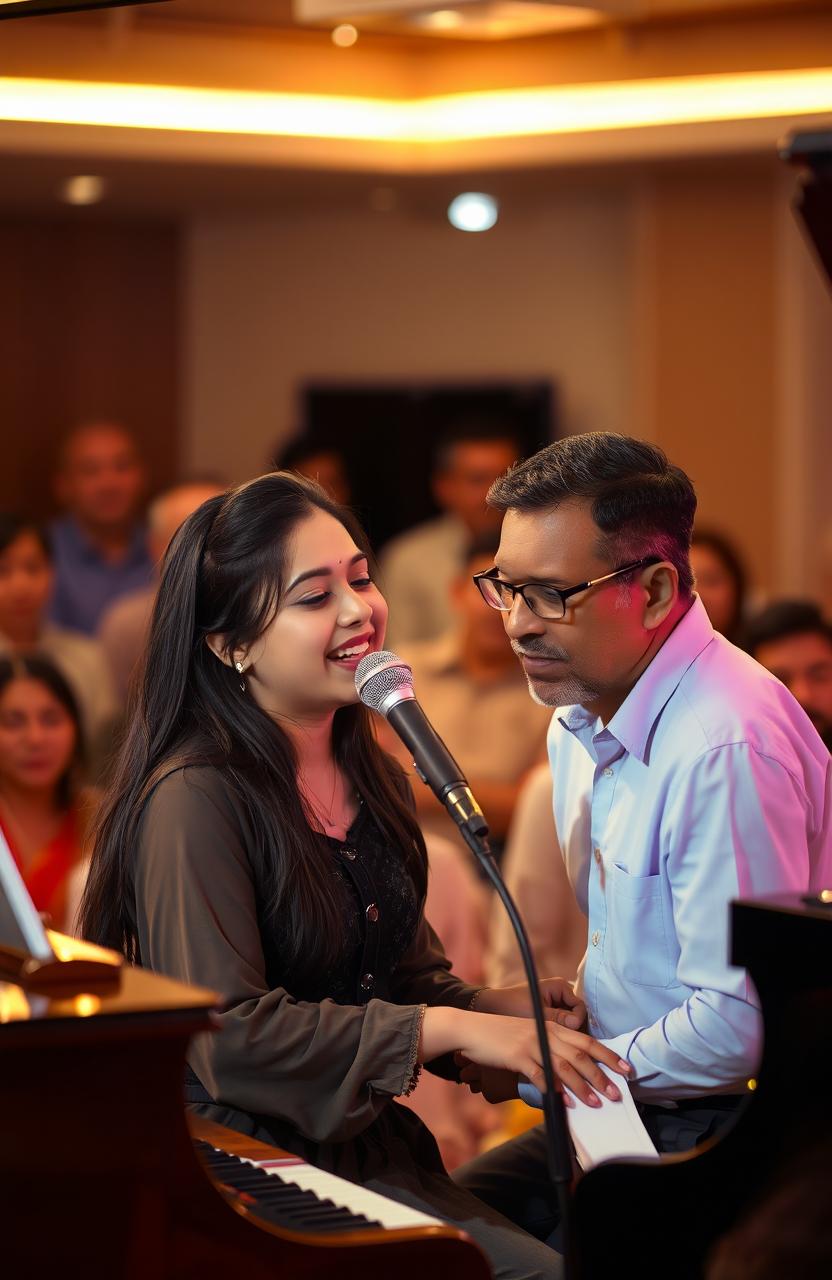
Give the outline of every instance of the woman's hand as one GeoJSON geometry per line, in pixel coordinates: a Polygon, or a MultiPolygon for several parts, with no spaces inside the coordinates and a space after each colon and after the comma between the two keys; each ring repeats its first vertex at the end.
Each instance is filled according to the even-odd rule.
{"type": "MultiPolygon", "coordinates": [[[[576,996],[569,981],[559,977],[543,979],[539,984],[545,1018],[572,1030],[581,1030],[586,1024],[587,1010],[583,1001],[576,996]]],[[[523,983],[505,988],[484,988],[476,998],[476,1011],[519,1017],[533,1017],[533,1011],[527,984],[523,983]]]]}
{"type": "MultiPolygon", "coordinates": [[[[422,1033],[421,1058],[425,1061],[454,1049],[471,1062],[483,1067],[503,1069],[523,1075],[541,1092],[545,1091],[542,1059],[534,1022],[526,1017],[510,1017],[438,1007],[426,1009],[422,1033]]],[[[597,1091],[616,1101],[621,1097],[619,1090],[607,1077],[597,1064],[602,1062],[619,1074],[626,1075],[631,1067],[612,1051],[589,1035],[548,1021],[546,1027],[552,1063],[557,1078],[580,1099],[592,1106],[601,1106],[597,1091]]]]}

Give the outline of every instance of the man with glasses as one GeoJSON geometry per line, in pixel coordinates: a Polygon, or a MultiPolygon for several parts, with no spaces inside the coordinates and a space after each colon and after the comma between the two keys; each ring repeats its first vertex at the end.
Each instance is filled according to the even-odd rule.
{"type": "MultiPolygon", "coordinates": [[[[762,1017],[745,972],[728,964],[729,902],[734,898],[832,885],[832,843],[829,818],[830,758],[808,717],[783,685],[714,631],[696,594],[688,557],[696,500],[690,479],[652,445],[615,434],[593,433],[554,443],[495,481],[488,503],[505,514],[495,566],[474,578],[484,599],[503,614],[505,629],[536,701],[554,709],[549,740],[556,833],[572,887],[588,921],[587,947],[576,986],[588,1009],[588,1030],[631,1064],[630,1084],[651,1136],[661,1151],[684,1151],[711,1135],[736,1109],[759,1062],[762,1017]]],[[[538,1128],[473,1162],[457,1175],[464,1185],[543,1239],[551,1229],[542,1129],[538,1128]]],[[[483,1079],[487,1097],[505,1096],[506,1080],[483,1079]]]]}

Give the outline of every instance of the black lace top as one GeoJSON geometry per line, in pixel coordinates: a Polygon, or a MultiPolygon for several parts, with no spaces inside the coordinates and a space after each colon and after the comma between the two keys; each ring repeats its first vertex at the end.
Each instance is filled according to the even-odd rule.
{"type": "MultiPolygon", "coordinates": [[[[320,839],[327,846],[343,907],[343,917],[346,923],[344,947],[341,954],[325,976],[300,983],[289,980],[287,984],[298,999],[314,1001],[330,998],[342,1005],[364,1005],[373,997],[389,1000],[397,966],[413,940],[422,902],[402,854],[384,835],[366,805],[362,803],[357,816],[343,841],[321,834],[320,839]]],[[[286,982],[285,968],[281,963],[278,944],[273,952],[267,947],[267,970],[277,980],[286,982]]]]}

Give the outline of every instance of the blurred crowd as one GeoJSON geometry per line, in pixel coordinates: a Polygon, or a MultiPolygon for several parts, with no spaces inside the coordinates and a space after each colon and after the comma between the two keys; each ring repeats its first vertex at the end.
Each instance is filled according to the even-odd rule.
{"type": "MultiPolygon", "coordinates": [[[[192,476],[148,502],[146,473],[138,440],[118,422],[91,422],[69,433],[51,470],[57,518],[44,527],[24,510],[0,512],[0,827],[38,908],[56,927],[71,931],[81,893],[95,812],[142,660],[160,562],[177,527],[195,508],[224,487],[221,477],[192,476]]],[[[526,922],[541,973],[574,976],[586,944],[586,924],[570,889],[556,843],[545,742],[551,711],[530,700],[525,675],[506,641],[500,614],[487,607],[470,579],[493,565],[501,516],[485,505],[487,489],[520,455],[511,432],[469,424],[444,436],[436,450],[431,485],[438,514],[392,539],[382,550],[378,575],[391,609],[388,646],[412,666],[418,699],[464,770],[489,820],[495,850],[526,922]]],[[[750,583],[741,551],[717,529],[696,528],[691,555],[698,592],[716,630],[744,649],[787,685],[832,750],[832,628],[817,600],[763,600],[750,583]]],[[[427,913],[461,977],[497,986],[523,980],[519,956],[507,919],[490,897],[443,809],[419,780],[404,749],[382,721],[378,733],[411,773],[431,864],[427,913]]],[[[449,1168],[474,1155],[506,1115],[446,1082],[429,1076],[411,1100],[436,1134],[449,1168]]],[[[351,501],[347,465],[339,453],[299,442],[281,454],[276,464],[317,479],[339,502],[351,501]]]]}

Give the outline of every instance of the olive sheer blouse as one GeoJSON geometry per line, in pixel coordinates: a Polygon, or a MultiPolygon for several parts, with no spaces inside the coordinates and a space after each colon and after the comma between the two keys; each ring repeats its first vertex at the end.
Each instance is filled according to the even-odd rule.
{"type": "Polygon", "coordinates": [[[218,1033],[195,1038],[188,1059],[198,1081],[199,1110],[219,1121],[283,1146],[317,1164],[362,1181],[380,1171],[394,1149],[409,1148],[411,1159],[434,1158],[435,1147],[417,1117],[391,1100],[409,1090],[416,1066],[421,1019],[424,1005],[469,1006],[476,989],[457,979],[423,913],[422,904],[402,854],[386,838],[364,804],[344,843],[324,836],[347,925],[343,953],[329,972],[298,983],[287,979],[278,921],[268,917],[253,870],[253,837],[243,804],[218,769],[207,765],[176,768],[157,785],[145,806],[133,875],[136,920],[141,963],[150,969],[218,991],[222,999],[218,1033]]]}

